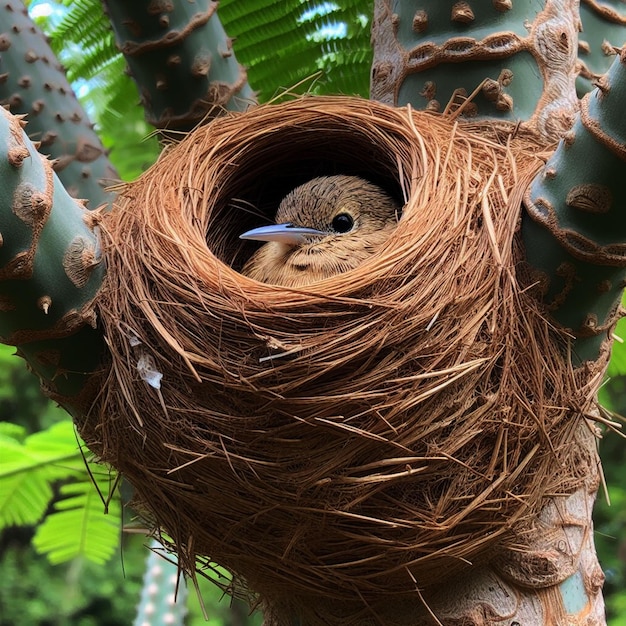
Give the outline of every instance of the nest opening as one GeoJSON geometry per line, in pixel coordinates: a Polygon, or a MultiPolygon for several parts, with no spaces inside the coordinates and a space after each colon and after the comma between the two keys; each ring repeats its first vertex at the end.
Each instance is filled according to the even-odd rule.
{"type": "Polygon", "coordinates": [[[211,200],[214,214],[206,234],[207,245],[215,257],[239,271],[252,253],[260,247],[261,243],[240,240],[238,236],[246,230],[273,223],[278,204],[291,190],[315,177],[341,174],[358,176],[380,186],[402,207],[406,199],[403,193],[396,155],[390,152],[389,147],[373,143],[369,130],[356,127],[327,129],[321,128],[295,127],[278,128],[269,136],[242,147],[237,157],[236,166],[229,172],[225,172],[220,186],[211,200]],[[219,229],[213,228],[218,223],[219,229]]]}
{"type": "Polygon", "coordinates": [[[582,417],[591,405],[595,389],[589,372],[574,372],[561,354],[562,336],[545,319],[537,301],[517,282],[522,254],[516,234],[523,191],[542,163],[537,146],[521,137],[504,142],[468,131],[444,118],[355,98],[309,98],[255,109],[200,128],[171,148],[146,175],[123,190],[117,207],[102,223],[108,282],[97,306],[111,352],[109,379],[80,429],[87,444],[126,476],[156,523],[171,536],[185,568],[192,572],[198,557],[215,559],[266,600],[298,611],[300,596],[370,601],[392,594],[414,594],[416,586],[429,586],[491,556],[496,545],[522,528],[544,504],[546,494],[571,493],[583,479],[571,469],[582,417]],[[237,238],[244,231],[272,219],[278,200],[306,177],[339,173],[359,174],[385,187],[405,204],[402,219],[379,251],[359,267],[302,289],[287,289],[254,281],[237,271],[254,249],[237,238]],[[163,373],[160,389],[149,383],[145,369],[163,373]]]}

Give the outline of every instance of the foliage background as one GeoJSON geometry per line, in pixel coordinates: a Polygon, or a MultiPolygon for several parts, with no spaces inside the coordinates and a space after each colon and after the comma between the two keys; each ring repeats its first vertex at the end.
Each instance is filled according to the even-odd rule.
{"type": "MultiPolygon", "coordinates": [[[[85,497],[100,514],[105,506],[89,481],[78,445],[69,434],[67,416],[40,395],[36,381],[7,347],[0,347],[0,423],[0,526],[0,585],[0,626],[125,626],[133,622],[141,590],[147,539],[140,535],[120,534],[121,510],[116,501],[110,503],[109,517],[92,523],[108,523],[116,537],[106,548],[89,542],[89,538],[98,536],[85,519],[69,523],[58,515],[84,511],[85,497]],[[9,483],[12,451],[29,470],[18,475],[33,489],[30,494],[51,492],[39,511],[17,503],[15,482],[9,483]],[[55,433],[73,452],[63,461],[50,462],[55,437],[41,441],[34,433],[55,433]],[[81,527],[86,536],[79,552],[68,560],[68,546],[77,544],[68,528],[81,527]],[[69,495],[80,499],[73,507],[69,495]]],[[[236,37],[235,50],[239,61],[248,67],[249,80],[264,102],[299,84],[298,90],[319,93],[346,93],[367,96],[371,58],[369,32],[373,1],[345,0],[340,5],[318,0],[249,0],[245,3],[221,0],[220,17],[229,35],[236,37]]],[[[124,63],[117,54],[98,0],[29,3],[32,11],[54,6],[54,12],[39,19],[45,30],[52,34],[52,45],[68,69],[69,76],[123,179],[132,179],[156,159],[160,148],[144,120],[135,86],[124,72],[124,63]]],[[[607,577],[605,592],[609,626],[626,626],[626,500],[625,445],[621,436],[607,431],[600,444],[611,506],[601,492],[595,512],[596,546],[607,577]]],[[[201,580],[201,592],[210,621],[205,622],[195,592],[190,591],[188,624],[218,626],[260,624],[260,616],[247,617],[244,605],[230,603],[217,586],[201,580]]],[[[600,395],[605,407],[626,416],[626,345],[616,342],[607,382],[600,395]]],[[[112,477],[101,467],[92,471],[103,495],[108,494],[112,477]]],[[[626,321],[622,321],[616,334],[626,339],[626,321]]]]}

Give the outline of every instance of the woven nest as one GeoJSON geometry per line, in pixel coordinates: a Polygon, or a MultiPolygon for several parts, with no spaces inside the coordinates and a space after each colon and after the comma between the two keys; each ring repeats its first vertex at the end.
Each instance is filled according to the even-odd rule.
{"type": "Polygon", "coordinates": [[[288,604],[300,596],[368,601],[383,594],[406,593],[431,585],[487,558],[513,528],[519,533],[549,495],[571,493],[583,480],[575,434],[595,388],[568,367],[561,350],[562,338],[543,318],[534,298],[518,285],[521,253],[516,236],[523,191],[542,163],[532,142],[510,137],[506,143],[471,132],[442,117],[358,99],[309,97],[228,117],[197,130],[173,147],[140,180],[123,188],[116,209],[102,221],[108,276],[98,308],[111,352],[109,379],[81,430],[89,445],[133,483],[140,503],[170,538],[188,572],[202,556],[231,570],[239,582],[272,602],[288,604]],[[272,218],[280,197],[305,179],[331,173],[358,174],[375,181],[406,203],[399,223],[382,248],[358,268],[297,290],[259,283],[238,272],[255,248],[237,235],[272,218]]]}

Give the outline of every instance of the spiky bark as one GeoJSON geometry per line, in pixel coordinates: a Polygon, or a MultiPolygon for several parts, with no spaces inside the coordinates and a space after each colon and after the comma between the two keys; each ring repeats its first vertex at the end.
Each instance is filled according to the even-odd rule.
{"type": "Polygon", "coordinates": [[[232,51],[232,40],[226,35],[217,15],[217,2],[210,0],[192,0],[188,2],[153,2],[149,0],[102,0],[112,24],[118,47],[125,56],[132,76],[137,83],[148,122],[157,128],[175,130],[188,130],[201,121],[221,114],[224,109],[243,111],[255,101],[255,95],[248,84],[245,69],[238,64],[232,51]]]}
{"type": "Polygon", "coordinates": [[[489,2],[439,2],[424,0],[416,5],[394,0],[376,0],[373,27],[374,56],[371,91],[372,98],[394,105],[410,104],[416,108],[439,111],[459,109],[463,116],[522,122],[525,127],[548,139],[557,139],[571,126],[578,104],[574,88],[577,45],[577,31],[579,27],[578,4],[575,0],[534,0],[527,2],[496,0],[489,2]]]}
{"type": "MultiPolygon", "coordinates": [[[[479,4],[475,2],[424,3],[418,8],[390,0],[376,2],[374,29],[373,97],[396,104],[411,103],[414,107],[459,109],[461,116],[520,121],[522,127],[543,137],[547,143],[567,135],[580,105],[574,87],[579,72],[598,83],[598,74],[615,50],[605,39],[602,44],[597,41],[609,24],[612,38],[626,37],[626,18],[612,7],[589,0],[583,3],[587,42],[581,47],[593,70],[588,69],[577,60],[577,32],[582,26],[575,0],[554,0],[519,3],[502,0],[479,4]]],[[[625,168],[620,153],[599,147],[588,153],[589,142],[578,141],[564,161],[562,148],[532,188],[534,196],[553,206],[550,225],[547,218],[539,220],[538,209],[530,210],[532,199],[527,201],[532,219],[524,218],[522,227],[529,265],[541,276],[546,300],[554,319],[572,331],[575,360],[595,359],[616,318],[616,306],[623,288],[620,262],[589,251],[573,260],[571,246],[563,245],[565,230],[575,232],[581,245],[616,245],[625,240],[619,210],[606,204],[618,204],[619,192],[616,184],[625,168]]],[[[612,128],[605,133],[619,132],[612,128]]],[[[568,134],[569,143],[575,135],[568,134]]]]}
{"type": "Polygon", "coordinates": [[[82,399],[92,373],[100,362],[103,350],[101,333],[97,331],[92,303],[101,285],[103,270],[92,214],[85,209],[83,203],[70,197],[52,170],[51,162],[39,155],[26,135],[18,118],[1,109],[0,122],[0,178],[3,182],[3,192],[0,196],[0,325],[1,342],[19,347],[17,352],[25,357],[38,375],[47,394],[55,398],[72,413],[77,414],[86,409],[82,399]]]}
{"type": "Polygon", "coordinates": [[[622,0],[581,0],[580,8],[582,31],[579,37],[578,53],[579,57],[579,69],[577,81],[577,90],[581,97],[595,86],[594,84],[609,68],[619,48],[623,45],[625,40],[626,11],[622,0]]]}
{"type": "Polygon", "coordinates": [[[29,123],[28,132],[32,140],[38,142],[40,152],[53,158],[53,168],[71,196],[89,200],[89,208],[111,203],[113,195],[104,188],[118,181],[118,175],[108,159],[104,148],[66,78],[64,71],[50,48],[44,35],[29,17],[26,9],[20,0],[6,0],[0,8],[0,104],[9,105],[12,114],[27,114],[29,123]]]}
{"type": "Polygon", "coordinates": [[[573,360],[577,364],[597,357],[620,315],[621,296],[626,285],[626,211],[620,198],[626,173],[626,120],[623,113],[626,100],[626,52],[622,51],[607,74],[599,82],[600,88],[584,96],[580,117],[528,191],[525,199],[526,213],[522,229],[527,256],[537,274],[543,298],[553,317],[573,335],[573,360]]]}

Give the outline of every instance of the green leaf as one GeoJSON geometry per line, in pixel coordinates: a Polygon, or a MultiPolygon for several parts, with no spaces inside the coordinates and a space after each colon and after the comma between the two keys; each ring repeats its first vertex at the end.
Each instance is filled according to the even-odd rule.
{"type": "Polygon", "coordinates": [[[79,439],[71,420],[65,420],[54,424],[46,430],[35,433],[29,436],[26,441],[26,446],[41,463],[48,465],[49,477],[64,478],[74,472],[78,471],[85,472],[84,459],[80,451],[82,443],[79,439]]]}
{"type": "Polygon", "coordinates": [[[30,525],[37,523],[45,513],[52,496],[52,490],[44,472],[33,469],[38,465],[26,448],[16,441],[4,440],[0,442],[2,449],[0,465],[0,529],[9,526],[17,526],[30,525]]]}
{"type": "Polygon", "coordinates": [[[51,563],[57,564],[81,557],[98,564],[105,564],[117,550],[119,544],[121,513],[119,499],[115,498],[108,503],[108,513],[105,512],[105,505],[101,496],[108,493],[108,477],[101,477],[97,480],[98,490],[90,480],[66,484],[61,487],[61,499],[55,504],[55,512],[49,515],[39,527],[32,543],[38,553],[45,554],[51,563]]]}
{"type": "Polygon", "coordinates": [[[56,423],[48,429],[24,438],[24,429],[14,424],[1,423],[0,432],[0,529],[6,526],[35,524],[41,519],[47,509],[53,494],[51,483],[64,478],[86,472],[78,441],[72,423],[68,421],[56,423]]]}
{"type": "Polygon", "coordinates": [[[21,425],[10,422],[0,422],[0,449],[3,443],[6,439],[21,443],[25,440],[27,433],[26,428],[21,425]]]}
{"type": "Polygon", "coordinates": [[[619,321],[614,334],[620,339],[615,341],[612,348],[611,359],[607,372],[610,377],[622,376],[626,375],[626,318],[619,321]]]}
{"type": "Polygon", "coordinates": [[[273,0],[259,0],[251,5],[233,0],[221,0],[219,10],[219,16],[228,35],[235,38],[234,51],[239,62],[248,68],[248,76],[252,87],[260,92],[260,101],[266,101],[276,96],[278,87],[288,89],[314,75],[320,68],[324,74],[311,91],[315,93],[335,93],[368,95],[369,73],[372,56],[370,40],[370,22],[374,7],[371,0],[345,0],[341,3],[304,0],[285,0],[278,4],[273,0]]]}

